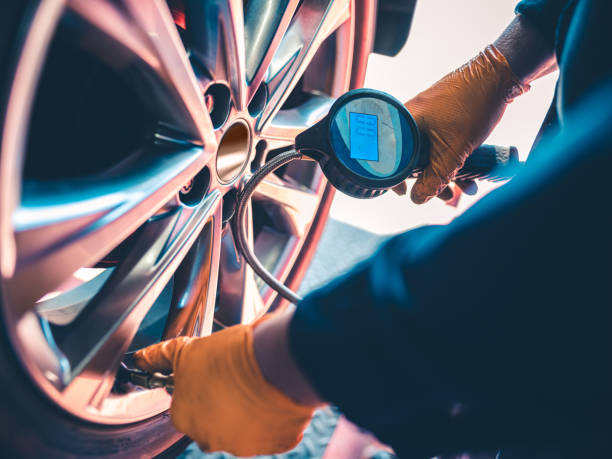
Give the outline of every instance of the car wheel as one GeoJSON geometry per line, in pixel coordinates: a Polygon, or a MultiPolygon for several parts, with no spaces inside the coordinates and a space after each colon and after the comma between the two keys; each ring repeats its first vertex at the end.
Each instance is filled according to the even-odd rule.
{"type": "MultiPolygon", "coordinates": [[[[100,0],[42,0],[29,2],[7,2],[1,7],[0,58],[2,73],[0,180],[0,259],[3,327],[0,335],[1,443],[5,451],[20,456],[153,456],[173,448],[183,438],[171,426],[167,412],[171,398],[161,389],[147,390],[119,385],[114,379],[118,367],[135,349],[178,335],[204,336],[229,325],[251,322],[276,305],[276,295],[256,278],[236,249],[231,224],[237,191],[266,160],[291,147],[295,135],[324,116],[334,97],[362,83],[373,36],[375,0],[228,0],[224,1],[100,0]]],[[[289,165],[265,181],[251,201],[249,237],[267,268],[294,287],[298,285],[313,253],[327,215],[332,193],[315,163],[305,161],[289,165]]]]}

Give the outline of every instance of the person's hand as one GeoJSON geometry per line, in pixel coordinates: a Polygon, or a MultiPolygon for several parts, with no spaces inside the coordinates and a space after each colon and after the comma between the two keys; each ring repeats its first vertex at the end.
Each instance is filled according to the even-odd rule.
{"type": "MultiPolygon", "coordinates": [[[[478,186],[476,182],[472,180],[460,180],[456,179],[453,183],[450,183],[436,196],[440,199],[444,201],[449,205],[457,207],[456,206],[463,192],[468,195],[475,195],[478,190],[478,186]]],[[[407,195],[408,186],[405,181],[392,188],[397,195],[402,196],[407,195]]]]}
{"type": "MultiPolygon", "coordinates": [[[[411,197],[415,203],[421,204],[445,191],[447,186],[475,148],[480,146],[500,120],[508,103],[527,90],[530,86],[522,84],[513,72],[504,56],[494,45],[490,45],[481,53],[465,65],[444,77],[432,86],[404,104],[414,118],[422,134],[427,137],[430,148],[430,158],[429,163],[412,188],[411,197]]],[[[406,188],[400,184],[395,191],[399,193],[406,188]]],[[[461,189],[474,186],[470,184],[462,184],[461,189]]]]}
{"type": "Polygon", "coordinates": [[[205,451],[226,451],[239,456],[252,456],[258,454],[273,454],[287,451],[298,444],[313,414],[314,407],[297,404],[268,382],[262,374],[254,354],[253,343],[253,325],[236,325],[204,338],[180,337],[153,345],[135,353],[134,358],[137,366],[144,371],[173,371],[175,385],[170,414],[175,427],[195,441],[205,451]]]}

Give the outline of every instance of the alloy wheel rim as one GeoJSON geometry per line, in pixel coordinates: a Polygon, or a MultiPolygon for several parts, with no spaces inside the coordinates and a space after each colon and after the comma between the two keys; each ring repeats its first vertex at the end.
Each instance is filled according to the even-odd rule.
{"type": "MultiPolygon", "coordinates": [[[[331,0],[327,2],[251,0],[243,12],[243,2],[185,2],[183,11],[176,11],[164,1],[44,0],[33,10],[18,58],[6,111],[0,160],[0,247],[5,321],[12,343],[36,385],[58,405],[81,419],[106,424],[138,422],[167,410],[170,400],[163,390],[131,390],[121,394],[114,384],[114,371],[163,297],[168,301],[162,337],[207,335],[216,327],[249,322],[264,314],[276,295],[259,283],[236,251],[231,228],[232,200],[252,170],[265,161],[267,155],[290,145],[296,134],[325,115],[334,98],[349,88],[354,33],[352,0],[331,0]],[[152,136],[127,160],[85,177],[37,180],[25,175],[30,120],[50,45],[61,28],[97,59],[136,72],[159,110],[152,136]],[[218,150],[232,129],[244,129],[244,152],[228,174],[220,173],[218,150]],[[308,87],[308,96],[288,102],[299,86],[308,87]]],[[[302,247],[326,186],[319,170],[311,163],[293,165],[281,175],[273,175],[257,190],[250,213],[249,233],[256,251],[281,280],[287,277],[302,247]]]]}

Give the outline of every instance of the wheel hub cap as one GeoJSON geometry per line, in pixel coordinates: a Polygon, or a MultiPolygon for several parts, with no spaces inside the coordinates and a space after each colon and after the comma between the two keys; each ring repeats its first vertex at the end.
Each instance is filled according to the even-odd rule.
{"type": "Polygon", "coordinates": [[[251,138],[250,129],[247,123],[242,120],[237,120],[226,130],[220,142],[217,150],[216,163],[217,174],[220,180],[224,183],[230,183],[239,176],[244,169],[250,158],[251,144],[251,138]]]}

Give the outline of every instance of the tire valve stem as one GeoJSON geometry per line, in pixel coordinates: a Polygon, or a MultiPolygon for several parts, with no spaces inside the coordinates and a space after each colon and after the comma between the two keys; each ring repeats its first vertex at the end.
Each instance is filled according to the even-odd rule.
{"type": "Polygon", "coordinates": [[[174,389],[174,374],[167,375],[158,372],[150,373],[137,369],[129,369],[122,361],[116,376],[116,381],[122,384],[130,383],[134,385],[148,389],[164,388],[172,396],[174,389]]]}

